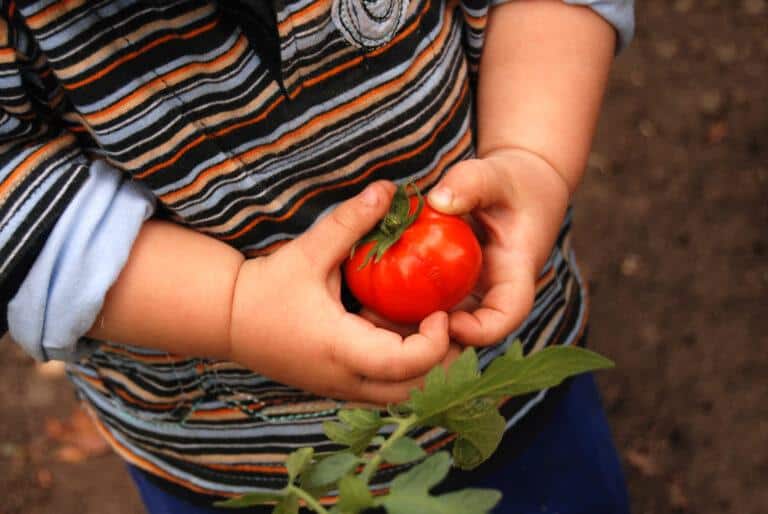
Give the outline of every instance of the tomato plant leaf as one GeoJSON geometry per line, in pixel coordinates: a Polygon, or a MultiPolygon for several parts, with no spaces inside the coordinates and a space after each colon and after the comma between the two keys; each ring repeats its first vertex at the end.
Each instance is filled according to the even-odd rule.
{"type": "Polygon", "coordinates": [[[613,367],[613,362],[598,354],[582,348],[570,346],[550,346],[522,359],[515,358],[515,356],[507,354],[494,360],[484,373],[479,381],[465,391],[466,395],[473,397],[492,397],[497,398],[521,395],[555,386],[571,376],[595,370],[613,367]]]}
{"type": "Polygon", "coordinates": [[[506,352],[507,357],[513,360],[520,360],[524,358],[522,345],[519,340],[516,340],[510,344],[506,352]]]}
{"type": "Polygon", "coordinates": [[[422,458],[427,455],[420,445],[413,439],[409,437],[401,437],[394,442],[390,447],[381,450],[381,454],[385,461],[392,464],[405,464],[422,458]]]}
{"type": "Polygon", "coordinates": [[[350,452],[340,452],[325,458],[313,465],[302,475],[301,484],[303,489],[313,489],[322,488],[336,482],[343,476],[353,469],[357,464],[361,462],[361,459],[350,452]]]}
{"type": "Polygon", "coordinates": [[[324,434],[331,440],[345,446],[348,446],[353,453],[358,455],[364,451],[368,446],[377,433],[376,429],[365,430],[355,429],[343,423],[327,421],[323,423],[324,434]]]}
{"type": "Polygon", "coordinates": [[[472,469],[490,457],[499,445],[504,433],[506,422],[493,403],[486,400],[470,401],[468,405],[455,408],[448,411],[441,421],[441,425],[458,434],[458,438],[454,444],[453,452],[454,464],[463,469],[472,469]]]}
{"type": "Polygon", "coordinates": [[[255,492],[213,503],[216,507],[227,508],[243,508],[257,505],[270,504],[283,499],[286,495],[286,491],[283,489],[272,492],[255,492]]]}
{"type": "Polygon", "coordinates": [[[272,511],[272,514],[298,514],[299,510],[299,504],[298,497],[293,493],[286,496],[276,505],[272,511]]]}
{"type": "Polygon", "coordinates": [[[339,511],[345,514],[355,514],[373,505],[373,497],[365,481],[361,477],[350,475],[346,475],[339,481],[339,501],[337,505],[339,511]]]}
{"type": "Polygon", "coordinates": [[[500,501],[502,496],[500,492],[491,489],[473,488],[469,488],[441,495],[437,499],[444,508],[443,512],[446,514],[464,514],[468,513],[479,514],[484,514],[490,512],[500,501]]]}
{"type": "Polygon", "coordinates": [[[289,454],[286,460],[286,466],[289,476],[289,483],[292,483],[298,475],[302,473],[307,466],[311,463],[314,452],[313,448],[305,447],[306,448],[301,448],[289,454]]]}
{"type": "Polygon", "coordinates": [[[433,487],[442,481],[447,475],[449,471],[451,462],[449,454],[444,451],[433,454],[422,462],[406,472],[397,476],[393,481],[390,488],[390,493],[417,493],[426,494],[433,487]]]}
{"type": "Polygon", "coordinates": [[[360,430],[370,430],[380,428],[383,424],[379,412],[375,410],[355,409],[346,409],[339,411],[338,416],[342,422],[353,428],[360,430]]]}
{"type": "Polygon", "coordinates": [[[608,368],[614,366],[611,361],[591,351],[576,347],[552,346],[520,359],[520,350],[515,349],[495,359],[483,373],[472,376],[463,368],[470,362],[477,362],[472,348],[465,350],[467,360],[460,363],[456,372],[446,374],[438,367],[427,375],[423,389],[413,391],[408,404],[424,424],[437,425],[440,420],[438,416],[444,412],[464,404],[475,398],[498,398],[521,395],[555,386],[568,377],[593,370],[608,368]]]}

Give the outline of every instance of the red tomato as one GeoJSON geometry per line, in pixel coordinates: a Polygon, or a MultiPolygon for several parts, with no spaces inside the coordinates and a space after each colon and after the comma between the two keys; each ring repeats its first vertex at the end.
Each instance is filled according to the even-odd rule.
{"type": "Polygon", "coordinates": [[[405,188],[401,186],[396,195],[391,209],[379,228],[363,240],[345,264],[345,274],[350,290],[363,305],[392,321],[400,323],[417,323],[433,312],[452,308],[472,291],[481,270],[482,254],[477,238],[469,225],[461,217],[442,214],[428,206],[420,195],[408,197],[405,188]],[[370,255],[376,245],[385,246],[384,253],[374,258],[370,255]],[[417,217],[419,203],[424,203],[417,217]]]}

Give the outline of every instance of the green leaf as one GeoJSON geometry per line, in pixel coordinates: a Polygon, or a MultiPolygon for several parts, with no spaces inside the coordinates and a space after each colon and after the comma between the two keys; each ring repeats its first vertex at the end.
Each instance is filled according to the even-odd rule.
{"type": "Polygon", "coordinates": [[[586,349],[570,346],[552,346],[519,360],[513,356],[505,355],[494,360],[482,376],[480,381],[472,388],[465,393],[472,396],[488,396],[493,397],[516,396],[556,386],[569,377],[586,372],[613,367],[613,363],[608,359],[586,349]]]}
{"type": "Polygon", "coordinates": [[[377,435],[371,441],[371,445],[375,446],[379,446],[383,445],[386,440],[383,436],[377,435]]]}
{"type": "Polygon", "coordinates": [[[394,493],[377,500],[376,504],[385,507],[389,514],[489,514],[501,499],[501,495],[497,490],[470,488],[438,496],[431,496],[417,492],[399,493],[394,493]]]}
{"type": "Polygon", "coordinates": [[[293,483],[296,477],[302,473],[307,466],[311,463],[314,452],[313,448],[300,448],[289,455],[286,460],[286,466],[289,476],[289,483],[293,483]]]}
{"type": "Polygon", "coordinates": [[[505,429],[506,421],[500,414],[494,404],[486,401],[470,401],[468,405],[452,409],[444,416],[444,426],[450,430],[457,433],[459,437],[454,444],[453,454],[455,465],[463,469],[472,469],[490,457],[499,445],[505,429]],[[478,405],[473,407],[473,403],[478,405]]]}
{"type": "Polygon", "coordinates": [[[374,410],[356,409],[345,409],[338,412],[338,416],[342,422],[355,429],[362,430],[371,430],[380,428],[384,424],[378,411],[374,410]]]}
{"type": "Polygon", "coordinates": [[[298,514],[299,510],[299,504],[298,497],[294,494],[289,494],[280,501],[275,507],[272,511],[272,514],[298,514]]]}
{"type": "Polygon", "coordinates": [[[339,483],[339,501],[337,505],[338,509],[345,514],[355,514],[373,505],[373,497],[367,485],[363,479],[357,476],[347,475],[342,478],[339,483]]]}
{"type": "Polygon", "coordinates": [[[522,345],[519,339],[513,342],[508,348],[506,353],[507,357],[508,357],[514,360],[520,360],[524,358],[522,345]]]}
{"type": "Polygon", "coordinates": [[[487,457],[484,456],[480,449],[467,439],[459,437],[456,440],[453,445],[452,454],[456,466],[462,469],[470,470],[481,464],[487,457]]]}
{"type": "Polygon", "coordinates": [[[438,500],[444,508],[443,512],[446,514],[485,514],[490,512],[498,503],[501,499],[502,495],[499,491],[489,489],[471,488],[461,490],[445,494],[438,497],[438,500]]]}
{"type": "Polygon", "coordinates": [[[316,464],[310,467],[302,476],[301,484],[304,489],[312,489],[321,488],[333,484],[350,471],[361,461],[358,457],[349,452],[341,452],[323,459],[316,464]]]}
{"type": "Polygon", "coordinates": [[[426,494],[433,487],[442,481],[448,474],[450,467],[450,457],[448,453],[443,450],[432,455],[425,460],[408,471],[397,476],[393,481],[390,488],[390,493],[401,493],[426,494]]]}
{"type": "Polygon", "coordinates": [[[364,451],[369,445],[372,439],[376,436],[378,429],[374,429],[362,430],[351,427],[344,423],[327,421],[323,423],[324,433],[330,440],[349,447],[353,453],[358,455],[364,451]]]}
{"type": "Polygon", "coordinates": [[[477,378],[480,374],[478,370],[478,359],[475,352],[472,348],[471,351],[465,351],[450,365],[448,372],[448,379],[453,387],[459,387],[464,384],[471,382],[477,378]]]}
{"type": "Polygon", "coordinates": [[[425,457],[427,454],[415,440],[409,437],[401,437],[394,442],[391,446],[381,451],[381,454],[385,461],[394,464],[405,464],[425,457]]]}
{"type": "Polygon", "coordinates": [[[391,494],[378,500],[377,505],[384,506],[389,514],[488,514],[501,499],[501,495],[498,491],[487,489],[469,488],[435,497],[416,492],[391,494]]]}
{"type": "Polygon", "coordinates": [[[284,489],[272,492],[258,492],[250,493],[230,499],[214,502],[215,507],[228,508],[242,508],[257,505],[270,504],[283,499],[286,495],[286,491],[284,489]]]}
{"type": "Polygon", "coordinates": [[[463,389],[478,379],[477,370],[477,358],[473,348],[464,351],[460,357],[451,365],[448,375],[441,366],[434,367],[425,378],[423,389],[412,391],[408,404],[424,425],[435,425],[437,421],[430,418],[458,403],[454,402],[458,394],[460,397],[463,389]],[[468,368],[474,363],[475,369],[470,372],[468,368]]]}
{"type": "Polygon", "coordinates": [[[570,376],[594,370],[612,367],[613,362],[591,351],[576,347],[555,346],[546,348],[524,358],[520,358],[520,351],[513,343],[513,348],[506,354],[495,359],[482,375],[472,375],[468,370],[470,363],[477,362],[472,348],[465,350],[457,369],[446,374],[438,366],[428,373],[423,390],[414,390],[408,404],[418,416],[420,423],[428,425],[439,425],[442,420],[440,415],[453,408],[458,407],[475,398],[498,398],[525,394],[557,385],[570,376]]]}

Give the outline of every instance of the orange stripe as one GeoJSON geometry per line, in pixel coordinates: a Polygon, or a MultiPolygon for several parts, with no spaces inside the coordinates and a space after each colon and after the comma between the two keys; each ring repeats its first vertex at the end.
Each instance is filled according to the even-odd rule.
{"type": "MultiPolygon", "coordinates": [[[[287,139],[301,139],[303,135],[312,130],[327,119],[342,118],[344,112],[352,110],[357,106],[366,104],[370,98],[380,95],[382,92],[393,89],[393,84],[399,84],[408,80],[408,75],[403,75],[351,101],[312,119],[310,123],[285,134],[277,140],[269,144],[257,147],[241,154],[236,158],[246,160],[252,156],[259,154],[265,154],[278,147],[287,139]]],[[[204,171],[191,183],[173,192],[160,196],[161,200],[166,203],[172,203],[192,190],[198,189],[201,182],[205,182],[208,177],[222,168],[232,164],[236,159],[227,159],[221,163],[204,171]]],[[[424,51],[414,64],[433,56],[432,48],[443,43],[448,32],[449,24],[445,24],[439,37],[424,51]]],[[[237,126],[230,126],[215,132],[214,136],[218,137],[234,130],[237,126]]],[[[137,179],[150,174],[150,169],[136,177],[137,179]]],[[[254,123],[254,120],[246,120],[242,125],[254,123]]],[[[155,172],[157,167],[152,167],[151,172],[155,172]]],[[[420,67],[415,65],[411,69],[420,67]]]]}
{"type": "MultiPolygon", "coordinates": [[[[13,185],[31,168],[40,157],[51,151],[51,147],[63,146],[64,141],[60,138],[58,138],[45,144],[26,158],[15,169],[0,185],[0,198],[4,198],[7,193],[9,193],[13,185]]],[[[71,139],[71,137],[67,137],[67,139],[71,139]]]]}
{"type": "Polygon", "coordinates": [[[272,221],[283,221],[291,216],[307,201],[313,197],[323,192],[344,187],[355,184],[367,178],[375,171],[383,167],[409,158],[416,155],[432,144],[436,138],[438,133],[450,122],[461,104],[461,101],[467,93],[467,85],[462,85],[462,92],[460,97],[445,120],[434,130],[431,137],[416,148],[408,152],[378,163],[370,168],[362,174],[356,177],[340,183],[325,186],[314,189],[305,196],[295,202],[287,212],[280,216],[262,215],[253,220],[243,228],[232,235],[219,237],[227,241],[236,239],[249,231],[254,227],[263,221],[268,219],[272,221]]]}
{"type": "MultiPolygon", "coordinates": [[[[397,36],[390,41],[385,45],[372,51],[367,54],[368,58],[377,56],[383,53],[393,46],[400,42],[417,29],[421,21],[429,8],[430,2],[426,2],[424,7],[411,25],[399,32],[397,36]]],[[[338,66],[324,73],[306,81],[302,86],[311,87],[318,83],[328,79],[347,69],[355,66],[363,61],[363,57],[360,56],[338,66]]]]}
{"type": "MultiPolygon", "coordinates": [[[[349,68],[362,63],[362,57],[356,57],[312,79],[308,80],[297,88],[290,96],[292,100],[306,87],[312,87],[320,82],[338,74],[349,68]]],[[[195,186],[201,180],[213,173],[230,165],[236,164],[237,159],[228,159],[202,172],[194,182],[177,191],[161,196],[161,200],[167,203],[173,202],[176,198],[195,186]]],[[[285,99],[281,97],[258,116],[223,128],[214,133],[213,137],[220,137],[240,128],[254,124],[262,120],[278,106],[285,99]]],[[[145,178],[162,168],[177,162],[185,152],[200,144],[203,140],[195,140],[180,150],[170,159],[138,174],[134,176],[139,179],[145,178]]],[[[428,10],[429,4],[428,1],[417,18],[411,25],[386,45],[371,52],[370,55],[376,56],[385,51],[391,46],[405,38],[417,28],[422,18],[428,10]]],[[[450,23],[446,23],[441,31],[442,36],[450,23]]],[[[307,10],[318,4],[314,4],[304,9],[307,10]]],[[[430,48],[434,47],[438,41],[434,41],[430,48]]],[[[445,39],[438,36],[439,40],[445,39]]],[[[295,13],[292,17],[299,14],[295,13]]]]}
{"type": "Polygon", "coordinates": [[[69,1],[70,0],[60,0],[59,2],[52,4],[46,8],[34,15],[27,18],[27,22],[30,26],[34,27],[37,23],[40,18],[44,18],[48,16],[53,14],[58,11],[63,11],[69,1]]]}
{"type": "Polygon", "coordinates": [[[191,63],[183,67],[168,73],[149,82],[126,97],[107,108],[85,116],[89,123],[93,124],[98,122],[98,120],[106,117],[130,102],[135,98],[141,96],[146,90],[167,82],[171,82],[174,78],[187,73],[191,70],[198,68],[208,69],[213,68],[221,62],[226,60],[232,55],[236,53],[243,45],[245,41],[243,36],[241,35],[231,49],[226,52],[212,61],[207,63],[191,63]]]}
{"type": "Polygon", "coordinates": [[[133,59],[138,56],[170,40],[181,40],[190,39],[214,28],[217,24],[219,20],[215,20],[208,24],[181,35],[170,34],[153,41],[143,47],[120,58],[95,73],[87,78],[77,82],[69,84],[64,84],[64,87],[69,90],[76,89],[95,81],[104,76],[122,64],[133,59]]]}
{"type": "Polygon", "coordinates": [[[112,391],[115,393],[128,403],[132,405],[137,405],[149,410],[162,412],[165,411],[172,411],[178,404],[177,402],[165,403],[153,403],[138,399],[119,388],[112,388],[112,391]]]}
{"type": "Polygon", "coordinates": [[[203,464],[205,467],[222,471],[237,471],[254,472],[268,474],[287,474],[287,467],[278,465],[274,466],[269,466],[249,464],[203,464]]]}
{"type": "Polygon", "coordinates": [[[16,51],[12,48],[3,48],[1,49],[0,50],[0,57],[3,56],[15,56],[16,51]]]}
{"type": "Polygon", "coordinates": [[[88,411],[95,425],[100,433],[120,456],[129,462],[142,469],[166,480],[196,492],[204,494],[214,494],[222,496],[235,496],[231,493],[228,493],[218,490],[203,488],[191,483],[182,480],[166,472],[151,462],[136,455],[115,438],[95,413],[87,404],[83,403],[84,408],[88,411]]]}
{"type": "Polygon", "coordinates": [[[316,1],[303,9],[294,13],[278,24],[278,30],[282,33],[284,32],[283,27],[290,24],[292,27],[294,24],[294,19],[308,15],[322,7],[324,2],[320,1],[316,1]]]}

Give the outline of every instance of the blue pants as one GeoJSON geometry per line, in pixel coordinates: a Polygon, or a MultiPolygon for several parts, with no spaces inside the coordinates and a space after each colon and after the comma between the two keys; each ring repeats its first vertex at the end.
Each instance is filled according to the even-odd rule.
{"type": "MultiPolygon", "coordinates": [[[[583,375],[574,379],[545,426],[535,437],[530,445],[515,458],[490,474],[474,476],[470,474],[463,485],[499,489],[505,495],[493,514],[629,514],[628,499],[622,471],[612,440],[593,375],[583,375]]],[[[238,512],[230,509],[224,510],[192,505],[169,494],[147,479],[143,473],[131,468],[131,474],[138,487],[149,514],[217,514],[238,512]]]]}

